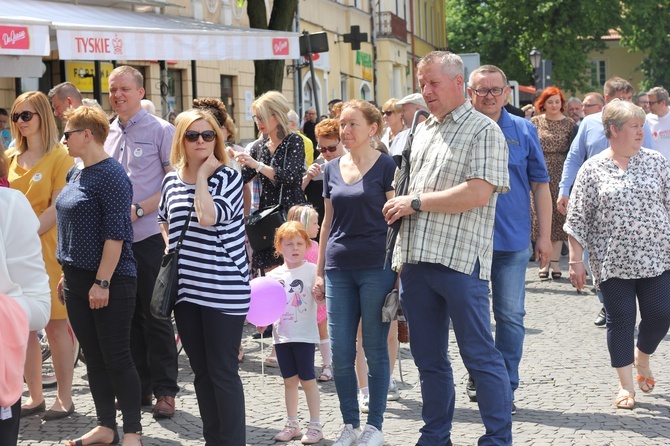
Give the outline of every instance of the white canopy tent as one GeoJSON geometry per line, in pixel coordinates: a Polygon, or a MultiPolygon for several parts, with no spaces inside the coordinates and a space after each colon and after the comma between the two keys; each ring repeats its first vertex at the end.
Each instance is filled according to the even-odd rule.
{"type": "Polygon", "coordinates": [[[49,54],[48,49],[57,49],[61,60],[225,60],[299,59],[299,34],[295,33],[232,27],[183,17],[135,12],[123,9],[48,1],[26,0],[2,0],[0,8],[0,55],[25,56],[44,56],[49,54]]]}

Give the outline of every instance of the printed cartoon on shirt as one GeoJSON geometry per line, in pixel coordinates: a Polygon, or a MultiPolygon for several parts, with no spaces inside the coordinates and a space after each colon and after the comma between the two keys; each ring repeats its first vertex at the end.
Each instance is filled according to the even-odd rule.
{"type": "MultiPolygon", "coordinates": [[[[305,291],[305,289],[303,281],[299,279],[294,279],[289,285],[286,291],[287,295],[287,308],[282,317],[282,319],[287,321],[292,320],[297,323],[298,321],[298,314],[307,311],[305,299],[309,297],[305,291]]],[[[285,289],[287,288],[284,281],[280,279],[280,282],[285,289]]]]}

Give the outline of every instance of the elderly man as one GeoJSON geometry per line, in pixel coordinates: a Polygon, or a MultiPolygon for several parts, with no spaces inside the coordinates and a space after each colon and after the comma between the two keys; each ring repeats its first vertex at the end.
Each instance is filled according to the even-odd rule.
{"type": "Polygon", "coordinates": [[[142,73],[129,66],[118,66],[109,76],[110,105],[118,116],[111,124],[109,135],[104,146],[106,152],[123,166],[133,184],[133,204],[130,211],[134,234],[133,251],[137,264],[137,301],[131,329],[131,349],[142,385],[142,405],[152,405],[152,393],[158,398],[152,412],[155,418],[174,416],[175,396],[179,389],[177,382],[177,354],[173,328],[171,322],[157,319],[151,314],[149,307],[154,286],[165,248],[164,242],[158,228],[157,211],[163,177],[172,169],[169,162],[171,146],[175,128],[170,123],[148,113],[140,104],[145,93],[142,73]]]}
{"type": "Polygon", "coordinates": [[[649,125],[654,143],[654,148],[663,154],[666,158],[670,160],[670,131],[669,96],[667,91],[662,87],[654,87],[648,93],[648,105],[651,112],[646,115],[646,123],[649,125]]]}
{"type": "MultiPolygon", "coordinates": [[[[539,237],[535,245],[535,258],[540,261],[541,268],[549,263],[552,251],[551,238],[552,202],[549,187],[549,176],[535,126],[525,119],[509,114],[504,107],[505,97],[508,92],[507,79],[503,71],[493,65],[484,65],[474,70],[470,76],[467,90],[475,109],[495,121],[504,133],[509,150],[508,166],[510,179],[510,192],[498,197],[495,214],[493,254],[491,278],[493,310],[496,323],[495,336],[495,347],[503,354],[513,393],[519,386],[519,364],[522,356],[525,331],[523,320],[525,315],[525,276],[529,255],[529,244],[531,228],[530,194],[531,190],[539,225],[539,237]]],[[[467,390],[471,400],[477,401],[475,384],[471,379],[467,390]]],[[[517,410],[513,403],[512,414],[517,410]]]]}
{"type": "MultiPolygon", "coordinates": [[[[401,118],[407,128],[399,133],[394,139],[390,148],[390,154],[395,157],[400,155],[405,147],[408,135],[415,115],[417,111],[422,110],[428,112],[428,109],[422,95],[419,92],[406,96],[395,103],[401,106],[401,118]]],[[[426,116],[420,116],[418,122],[420,123],[426,120],[426,116]]]]}
{"type": "MultiPolygon", "coordinates": [[[[563,169],[561,180],[559,184],[559,196],[557,200],[557,210],[566,215],[570,191],[579,170],[585,160],[600,153],[609,146],[602,123],[602,111],[588,116],[583,120],[571,145],[563,169]]],[[[629,82],[619,77],[613,77],[606,81],[604,87],[604,99],[606,104],[616,98],[632,102],[633,88],[629,82]]],[[[644,139],[643,146],[647,148],[654,148],[649,126],[645,124],[644,129],[644,139]]],[[[600,327],[605,326],[606,322],[606,313],[603,305],[593,324],[600,327]]],[[[602,304],[602,294],[598,291],[598,296],[602,304]]]]}
{"type": "Polygon", "coordinates": [[[509,191],[508,152],[503,133],[495,123],[476,111],[463,95],[464,71],[461,58],[451,52],[437,51],[428,54],[417,65],[417,75],[422,94],[431,115],[421,126],[413,141],[407,194],[389,199],[382,209],[389,224],[404,216],[394,256],[394,267],[402,267],[400,282],[400,297],[411,332],[410,348],[420,374],[423,405],[422,416],[424,422],[418,444],[424,446],[451,445],[451,426],[454,414],[455,396],[453,374],[448,357],[449,327],[451,320],[464,364],[477,384],[479,410],[487,432],[479,440],[480,445],[508,445],[512,443],[511,425],[512,394],[503,357],[495,347],[490,329],[490,316],[488,292],[493,248],[493,231],[497,195],[509,191]]]}
{"type": "Polygon", "coordinates": [[[575,97],[570,97],[566,104],[566,113],[568,117],[572,118],[575,123],[579,125],[584,116],[582,110],[582,102],[579,98],[575,97]]]}
{"type": "Polygon", "coordinates": [[[605,104],[605,100],[601,94],[596,92],[586,94],[582,103],[582,109],[584,117],[601,112],[605,104]]]}
{"type": "Polygon", "coordinates": [[[63,113],[70,108],[79,108],[82,104],[82,95],[75,85],[69,82],[63,82],[52,88],[48,93],[48,97],[51,102],[53,110],[55,116],[63,121],[63,113]]]}

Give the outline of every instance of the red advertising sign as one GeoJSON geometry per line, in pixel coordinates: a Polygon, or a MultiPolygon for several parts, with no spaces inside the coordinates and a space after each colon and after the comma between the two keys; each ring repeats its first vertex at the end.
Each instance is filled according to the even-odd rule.
{"type": "Polygon", "coordinates": [[[289,56],[289,38],[273,38],[273,55],[277,56],[278,55],[284,55],[289,56]]]}
{"type": "Polygon", "coordinates": [[[30,40],[28,28],[20,26],[0,26],[0,48],[4,49],[21,50],[26,50],[30,49],[30,40]]]}

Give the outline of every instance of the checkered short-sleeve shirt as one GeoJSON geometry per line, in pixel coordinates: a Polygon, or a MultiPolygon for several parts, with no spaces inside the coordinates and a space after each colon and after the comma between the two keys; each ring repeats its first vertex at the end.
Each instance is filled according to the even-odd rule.
{"type": "Polygon", "coordinates": [[[394,264],[423,262],[438,263],[465,274],[472,274],[478,259],[480,264],[479,278],[487,281],[490,277],[493,246],[493,232],[497,194],[509,191],[508,152],[503,133],[495,122],[475,110],[468,101],[446,116],[441,124],[432,114],[417,132],[412,146],[408,195],[412,196],[421,193],[447,190],[468,180],[478,178],[486,181],[494,186],[494,192],[486,205],[457,214],[423,211],[404,217],[394,256],[394,264]]]}

